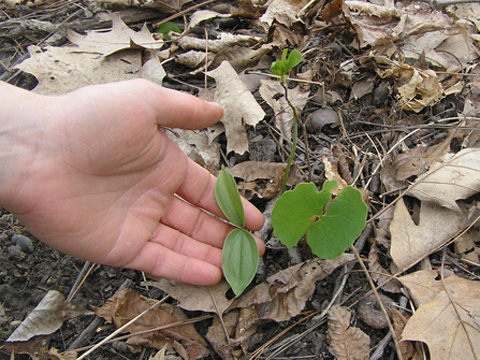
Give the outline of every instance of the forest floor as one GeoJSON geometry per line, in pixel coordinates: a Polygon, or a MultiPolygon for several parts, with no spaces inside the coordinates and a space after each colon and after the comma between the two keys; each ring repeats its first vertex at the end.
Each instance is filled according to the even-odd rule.
{"type": "Polygon", "coordinates": [[[222,163],[231,169],[242,193],[265,213],[267,224],[259,233],[267,247],[256,276],[246,293],[235,300],[225,283],[208,290],[151,278],[140,272],[87,263],[65,255],[41,243],[5,209],[0,216],[0,359],[74,359],[114,332],[119,323],[138,314],[133,312],[169,295],[162,308],[168,319],[156,324],[153,316],[123,337],[97,347],[88,359],[258,359],[480,359],[480,250],[478,193],[480,189],[479,114],[480,4],[456,4],[435,8],[424,2],[301,1],[277,0],[261,3],[248,0],[233,2],[68,0],[8,1],[0,4],[0,80],[46,95],[58,95],[86,85],[141,77],[221,103],[226,112],[221,124],[205,131],[175,133],[173,137],[190,157],[216,174],[222,163]],[[293,189],[300,181],[311,180],[319,187],[326,180],[337,180],[341,188],[349,185],[361,190],[369,208],[366,228],[354,244],[369,274],[351,250],[335,260],[318,260],[304,245],[288,250],[273,236],[269,220],[279,187],[279,178],[291,148],[292,113],[269,69],[273,61],[280,58],[284,49],[296,49],[303,54],[302,62],[289,75],[289,96],[300,115],[299,147],[289,184],[293,189]],[[163,41],[157,30],[167,21],[181,33],[170,33],[171,39],[163,41]],[[36,306],[49,294],[56,298],[43,319],[36,306]],[[21,341],[9,339],[23,324],[31,334],[21,341]],[[188,320],[192,324],[142,333],[137,332],[188,320]],[[135,45],[121,37],[125,32],[140,35],[135,45]],[[389,321],[379,306],[378,297],[383,300],[389,321]],[[378,295],[372,293],[369,279],[378,286],[378,295]],[[120,314],[119,304],[126,304],[127,311],[120,314]],[[48,326],[53,316],[58,325],[48,326]]]}

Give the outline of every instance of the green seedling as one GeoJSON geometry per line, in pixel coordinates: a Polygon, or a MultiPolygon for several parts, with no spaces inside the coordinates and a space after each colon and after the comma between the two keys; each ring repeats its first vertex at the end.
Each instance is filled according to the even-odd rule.
{"type": "Polygon", "coordinates": [[[280,82],[284,85],[286,82],[287,76],[290,71],[302,61],[302,56],[300,52],[296,50],[291,51],[287,59],[288,50],[284,49],[281,60],[274,61],[270,68],[271,72],[276,75],[280,77],[280,82]]]}
{"type": "MultiPolygon", "coordinates": [[[[336,180],[326,181],[323,185],[322,189],[319,193],[314,183],[301,183],[293,190],[285,191],[288,177],[293,161],[297,144],[299,117],[295,107],[288,99],[287,74],[302,61],[302,54],[295,49],[290,53],[285,49],[280,60],[274,62],[271,67],[271,72],[280,77],[280,82],[284,91],[285,98],[293,113],[293,125],[292,148],[288,160],[282,184],[282,195],[276,202],[272,215],[272,226],[274,230],[274,234],[287,248],[292,248],[305,236],[308,244],[314,254],[320,258],[332,259],[339,256],[350,246],[361,233],[366,225],[367,207],[363,201],[360,191],[349,186],[341,190],[338,195],[332,201],[332,192],[337,186],[336,180]]],[[[309,165],[308,146],[305,145],[307,163],[309,165]]],[[[307,140],[306,128],[303,125],[305,144],[307,140]]]]}
{"type": "Polygon", "coordinates": [[[274,230],[274,234],[287,248],[292,248],[305,236],[308,244],[314,254],[320,258],[327,259],[332,259],[339,256],[350,246],[361,233],[366,225],[367,207],[363,201],[360,191],[350,186],[344,187],[332,201],[332,192],[337,186],[337,180],[324,181],[322,189],[319,193],[314,183],[301,183],[295,189],[285,192],[276,202],[272,215],[272,226],[274,230]]]}
{"type": "Polygon", "coordinates": [[[287,182],[297,145],[298,133],[298,126],[299,118],[296,109],[290,101],[288,97],[288,93],[286,85],[287,81],[287,76],[290,71],[301,62],[303,57],[300,52],[296,50],[292,50],[287,58],[288,51],[286,48],[282,54],[282,58],[272,63],[270,71],[274,74],[280,77],[280,83],[284,91],[285,98],[293,113],[293,133],[292,148],[288,160],[282,184],[282,194],[286,189],[287,182]]]}
{"type": "Polygon", "coordinates": [[[157,27],[156,30],[157,33],[162,34],[162,39],[166,41],[170,40],[170,36],[169,35],[170,31],[176,32],[177,33],[181,33],[182,31],[180,27],[176,24],[172,22],[166,22],[157,27]]]}
{"type": "Polygon", "coordinates": [[[237,228],[231,231],[225,240],[222,252],[222,268],[226,279],[237,297],[241,294],[254,278],[259,264],[259,250],[256,242],[252,234],[245,229],[245,219],[243,205],[233,176],[229,170],[224,168],[221,172],[216,181],[215,192],[217,203],[227,219],[237,228]]]}

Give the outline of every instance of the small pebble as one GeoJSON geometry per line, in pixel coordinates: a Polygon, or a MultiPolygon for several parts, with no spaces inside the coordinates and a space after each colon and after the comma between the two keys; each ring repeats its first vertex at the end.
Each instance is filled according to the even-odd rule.
{"type": "Polygon", "coordinates": [[[31,239],[26,236],[19,234],[15,233],[12,238],[12,242],[19,247],[20,250],[27,253],[31,253],[33,250],[33,244],[31,239]]]}
{"type": "Polygon", "coordinates": [[[12,245],[7,248],[7,250],[8,254],[13,257],[23,258],[25,255],[25,253],[21,251],[21,250],[18,245],[12,245]]]}

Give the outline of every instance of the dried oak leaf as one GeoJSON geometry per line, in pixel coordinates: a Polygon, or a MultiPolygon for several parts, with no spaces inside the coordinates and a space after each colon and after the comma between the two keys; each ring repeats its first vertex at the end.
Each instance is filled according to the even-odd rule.
{"type": "Polygon", "coordinates": [[[95,53],[105,56],[111,55],[121,50],[132,49],[148,49],[153,50],[160,49],[164,44],[162,40],[156,40],[145,25],[138,33],[128,27],[118,15],[112,13],[112,28],[110,31],[98,30],[87,31],[87,35],[82,35],[70,30],[67,31],[68,39],[74,44],[79,46],[72,51],[82,52],[95,53]]]}
{"type": "Polygon", "coordinates": [[[418,341],[426,343],[430,351],[431,359],[442,360],[472,360],[480,358],[480,282],[465,279],[453,274],[445,277],[443,282],[439,279],[438,271],[419,271],[399,278],[410,294],[416,306],[417,310],[407,323],[403,332],[401,340],[418,341]]]}
{"type": "MultiPolygon", "coordinates": [[[[203,358],[209,355],[207,344],[203,338],[199,335],[192,324],[169,326],[169,325],[187,320],[186,315],[177,307],[167,304],[162,304],[161,306],[155,307],[127,327],[123,331],[133,334],[149,330],[149,332],[135,335],[128,340],[128,344],[146,346],[157,349],[160,349],[168,343],[172,343],[174,348],[182,355],[182,350],[185,349],[189,359],[198,359],[203,358]],[[156,332],[150,330],[159,328],[156,332]]],[[[130,289],[125,289],[118,292],[112,297],[100,308],[95,308],[96,315],[102,317],[108,322],[113,322],[119,328],[152,306],[157,301],[143,297],[135,291],[130,289]]]]}
{"type": "Polygon", "coordinates": [[[62,95],[84,86],[113,82],[137,78],[144,78],[161,85],[165,72],[158,58],[153,58],[142,64],[141,51],[123,51],[104,58],[94,54],[74,52],[72,46],[58,47],[48,46],[44,48],[32,45],[27,48],[31,56],[15,67],[21,70],[33,74],[40,82],[33,91],[43,95],[62,95]]]}
{"type": "Polygon", "coordinates": [[[410,187],[407,193],[421,200],[435,203],[460,213],[461,211],[456,201],[462,199],[466,199],[471,196],[477,194],[480,190],[480,149],[476,148],[470,148],[462,150],[444,161],[433,166],[429,171],[418,178],[410,187]]]}
{"type": "Polygon", "coordinates": [[[401,272],[416,263],[449,240],[454,234],[465,226],[467,221],[466,216],[435,204],[426,202],[422,202],[420,210],[419,221],[418,226],[414,223],[402,198],[401,200],[396,203],[394,215],[390,225],[391,241],[391,247],[390,252],[393,260],[401,272]]]}
{"type": "Polygon", "coordinates": [[[338,305],[333,305],[328,314],[328,340],[330,344],[329,349],[330,353],[338,360],[365,360],[369,358],[370,346],[370,337],[358,328],[350,326],[350,321],[351,315],[348,310],[338,305]]]}
{"type": "Polygon", "coordinates": [[[265,114],[261,107],[228,61],[224,61],[219,67],[208,73],[216,80],[216,88],[214,98],[216,102],[222,105],[224,112],[221,121],[225,127],[225,131],[227,139],[227,153],[233,151],[241,155],[248,151],[248,140],[245,125],[255,126],[264,118],[265,114]]]}

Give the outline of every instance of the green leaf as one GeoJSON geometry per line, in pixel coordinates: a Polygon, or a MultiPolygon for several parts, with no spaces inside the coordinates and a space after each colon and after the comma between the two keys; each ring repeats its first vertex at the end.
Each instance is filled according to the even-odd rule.
{"type": "Polygon", "coordinates": [[[270,70],[274,75],[280,76],[282,83],[286,75],[289,71],[299,64],[302,60],[302,56],[300,52],[296,50],[292,50],[288,56],[287,60],[288,49],[284,49],[281,60],[278,60],[272,63],[270,70]]]}
{"type": "Polygon", "coordinates": [[[215,191],[216,200],[220,208],[229,221],[236,226],[242,228],[245,226],[244,210],[234,177],[228,169],[224,168],[216,180],[215,191]]]}
{"type": "Polygon", "coordinates": [[[286,67],[287,71],[288,72],[296,66],[302,61],[302,55],[299,51],[295,50],[292,50],[288,57],[288,59],[286,63],[286,67]]]}
{"type": "Polygon", "coordinates": [[[338,257],[348,248],[352,245],[355,240],[359,237],[366,225],[366,219],[368,210],[366,204],[363,202],[361,192],[353,187],[347,186],[339,192],[338,196],[329,204],[327,213],[319,218],[319,220],[312,225],[306,236],[308,244],[314,254],[321,258],[328,259],[332,259],[338,257]]]}
{"type": "Polygon", "coordinates": [[[254,278],[259,264],[259,252],[257,244],[253,236],[246,229],[234,229],[227,237],[225,241],[222,253],[222,266],[225,277],[237,297],[241,294],[254,278]]]}
{"type": "Polygon", "coordinates": [[[275,205],[272,215],[272,226],[274,230],[274,235],[286,246],[290,248],[296,245],[306,233],[307,235],[307,242],[311,248],[313,253],[319,257],[331,259],[341,255],[354,241],[360,235],[366,224],[367,208],[362,199],[360,191],[351,187],[344,188],[335,199],[331,201],[333,191],[337,185],[335,179],[324,183],[321,191],[318,193],[314,183],[301,183],[293,190],[285,192],[275,205]]]}
{"type": "Polygon", "coordinates": [[[301,183],[293,190],[286,191],[276,202],[275,206],[272,212],[272,226],[274,230],[274,234],[286,247],[291,248],[296,245],[308,230],[317,217],[323,213],[323,208],[331,200],[331,192],[336,186],[336,181],[326,181],[321,192],[317,192],[316,184],[310,183],[301,183]]]}
{"type": "Polygon", "coordinates": [[[167,22],[160,25],[160,26],[156,28],[156,32],[162,34],[162,39],[165,40],[170,40],[169,32],[172,31],[177,33],[181,33],[182,31],[180,27],[176,24],[172,22],[167,22]]]}

